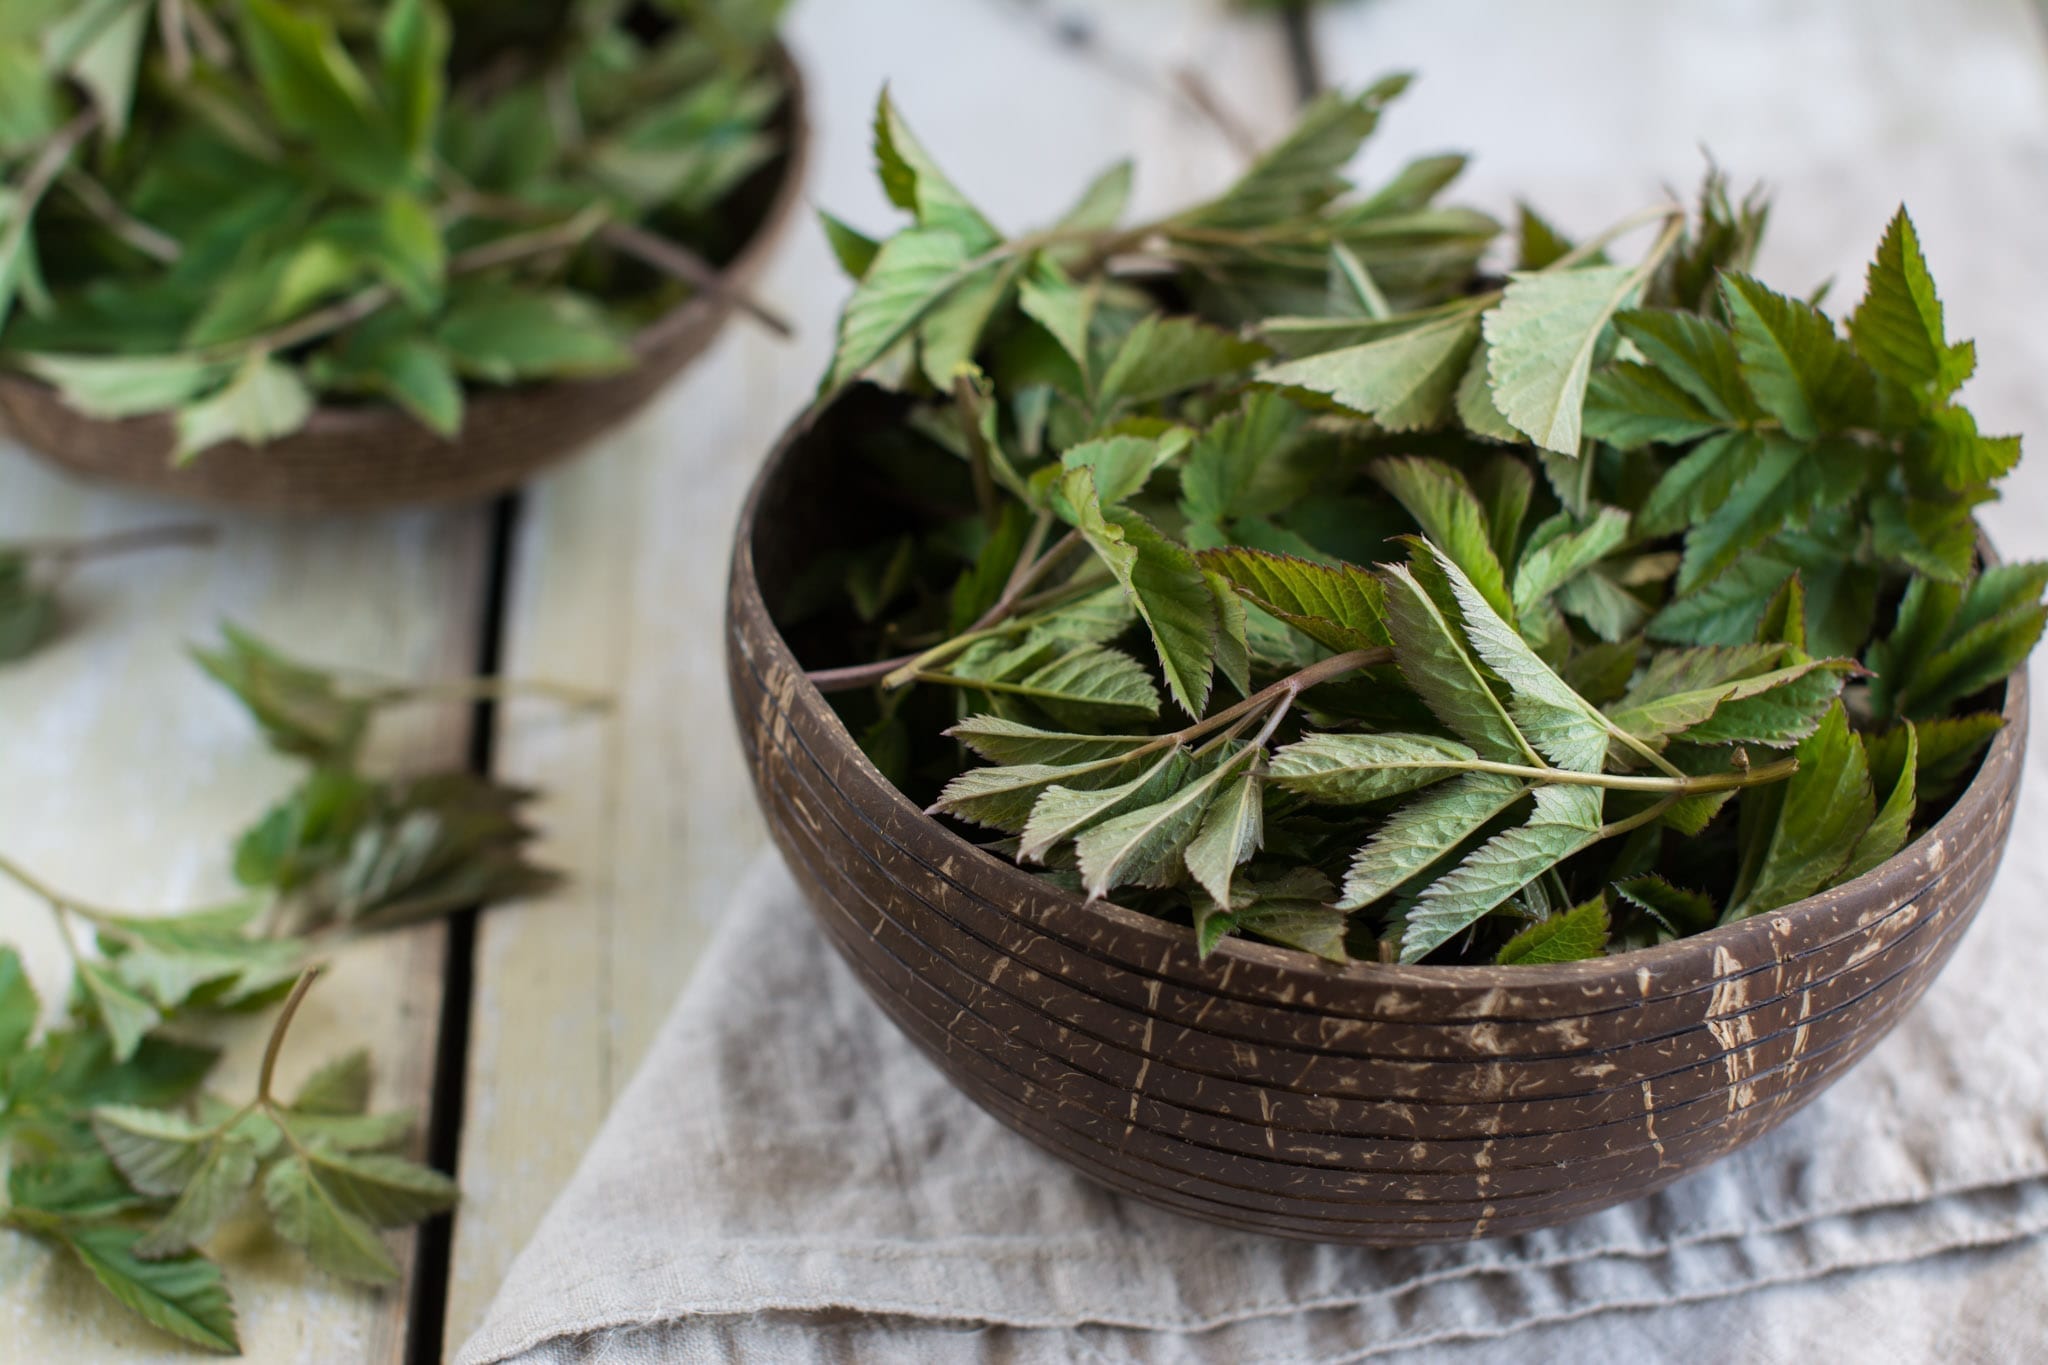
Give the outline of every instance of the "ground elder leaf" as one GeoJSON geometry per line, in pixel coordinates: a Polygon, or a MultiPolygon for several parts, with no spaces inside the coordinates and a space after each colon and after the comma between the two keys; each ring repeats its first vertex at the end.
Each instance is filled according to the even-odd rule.
{"type": "Polygon", "coordinates": [[[1850,731],[1846,713],[1839,702],[1833,704],[1819,727],[1794,751],[1799,768],[1783,786],[1782,800],[1770,829],[1753,836],[1765,839],[1754,879],[1729,911],[1729,918],[1742,918],[1790,904],[1835,881],[1873,821],[1876,812],[1867,760],[1861,741],[1850,731]]]}
{"type": "Polygon", "coordinates": [[[400,1277],[399,1267],[369,1222],[343,1206],[318,1177],[306,1158],[295,1154],[274,1164],[263,1181],[263,1198],[279,1236],[301,1248],[317,1268],[343,1279],[372,1286],[395,1283],[400,1277]]]}
{"type": "Polygon", "coordinates": [[[1549,785],[1535,788],[1535,807],[1528,821],[1495,835],[1423,891],[1407,915],[1401,946],[1402,962],[1419,961],[1557,864],[1595,842],[1601,835],[1602,790],[1593,787],[1549,785]]]}
{"type": "Polygon", "coordinates": [[[1597,895],[1582,904],[1539,921],[1520,931],[1497,951],[1496,964],[1550,964],[1592,959],[1603,955],[1609,938],[1610,922],[1604,895],[1597,895]]]}
{"type": "Polygon", "coordinates": [[[1218,904],[1230,904],[1235,870],[1258,851],[1264,839],[1264,784],[1257,770],[1240,773],[1218,794],[1195,835],[1188,843],[1182,857],[1187,871],[1218,904]]]}
{"type": "Polygon", "coordinates": [[[162,1260],[143,1260],[134,1250],[142,1232],[117,1224],[69,1224],[56,1233],[111,1296],[151,1324],[187,1342],[225,1354],[240,1353],[234,1309],[218,1265],[193,1253],[162,1260]]]}
{"type": "Polygon", "coordinates": [[[1890,221],[1867,275],[1866,295],[1849,321],[1849,334],[1859,354],[1880,373],[1895,382],[1945,397],[1966,380],[1974,367],[1974,352],[1968,345],[1950,346],[1945,337],[1943,310],[1910,217],[1902,206],[1890,221]]]}
{"type": "Polygon", "coordinates": [[[1529,794],[1529,784],[1518,778],[1494,774],[1473,774],[1439,785],[1401,807],[1379,827],[1353,857],[1342,890],[1341,909],[1356,909],[1377,901],[1458,848],[1529,794]]]}
{"type": "Polygon", "coordinates": [[[1502,564],[1495,554],[1486,512],[1464,476],[1443,462],[1419,457],[1400,457],[1375,461],[1367,471],[1408,511],[1437,550],[1461,568],[1498,613],[1513,616],[1514,605],[1502,564]]]}
{"type": "Polygon", "coordinates": [[[1442,426],[1452,410],[1457,388],[1481,336],[1479,325],[1472,313],[1462,312],[1368,342],[1273,365],[1261,371],[1259,378],[1267,383],[1324,394],[1350,411],[1369,417],[1388,432],[1411,432],[1442,426]]]}
{"type": "Polygon", "coordinates": [[[1178,879],[1189,844],[1199,830],[1221,784],[1245,769],[1258,753],[1248,747],[1220,763],[1196,768],[1191,779],[1177,790],[1159,800],[1095,824],[1077,837],[1076,846],[1080,870],[1090,899],[1100,898],[1117,885],[1163,886],[1178,879]]]}
{"type": "Polygon", "coordinates": [[[1511,763],[1531,763],[1538,759],[1470,656],[1458,631],[1449,622],[1439,606],[1405,566],[1389,565],[1380,570],[1386,587],[1386,604],[1397,664],[1403,677],[1439,720],[1484,758],[1511,763]]]}
{"type": "Polygon", "coordinates": [[[1269,768],[1272,783],[1321,803],[1345,805],[1364,804],[1413,791],[1459,774],[1460,766],[1478,757],[1468,745],[1428,735],[1374,734],[1326,732],[1309,735],[1274,752],[1269,768]]]}
{"type": "Polygon", "coordinates": [[[1876,379],[1869,367],[1836,332],[1831,321],[1814,307],[1777,293],[1749,275],[1730,272],[1721,276],[1721,297],[1731,319],[1743,377],[1762,408],[1781,421],[1790,435],[1801,441],[1871,423],[1877,411],[1876,379]]]}
{"type": "Polygon", "coordinates": [[[1642,280],[1636,267],[1589,266],[1567,271],[1522,272],[1512,275],[1499,304],[1485,314],[1484,330],[1494,403],[1505,418],[1541,448],[1574,457],[1579,453],[1585,397],[1598,344],[1612,318],[1638,291],[1642,280]]]}
{"type": "Polygon", "coordinates": [[[1386,646],[1391,642],[1385,619],[1385,588],[1370,572],[1351,564],[1327,565],[1304,559],[1242,547],[1230,547],[1198,553],[1199,564],[1225,578],[1246,600],[1337,653],[1386,646]]]}

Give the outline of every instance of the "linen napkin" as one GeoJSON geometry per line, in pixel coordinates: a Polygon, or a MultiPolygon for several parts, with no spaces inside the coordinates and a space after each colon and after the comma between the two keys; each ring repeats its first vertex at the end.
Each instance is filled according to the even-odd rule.
{"type": "Polygon", "coordinates": [[[1431,1360],[1601,1361],[1837,1358],[1852,1344],[1858,1361],[2016,1359],[2048,1337],[2048,1237],[2048,1179],[2048,935],[2042,925],[2048,851],[2035,837],[2048,802],[2043,743],[2035,742],[2010,855],[1978,921],[1926,999],[1858,1069],[1775,1133],[1658,1195],[1548,1231],[1470,1245],[1392,1250],[1326,1247],[1232,1233],[1117,1197],[1086,1182],[963,1099],[885,1019],[812,924],[782,864],[769,854],[736,894],[716,941],[573,1179],[517,1261],[459,1362],[939,1361],[1342,1362],[1422,1351],[1431,1360]]]}

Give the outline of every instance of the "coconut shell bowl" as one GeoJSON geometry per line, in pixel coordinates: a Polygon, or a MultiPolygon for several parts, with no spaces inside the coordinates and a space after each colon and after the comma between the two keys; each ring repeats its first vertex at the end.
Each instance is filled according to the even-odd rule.
{"type": "Polygon", "coordinates": [[[1985,897],[2010,831],[2029,715],[2024,674],[2006,682],[2003,728],[1955,805],[1897,856],[1850,882],[1778,910],[1659,946],[1548,967],[1333,965],[1307,953],[1232,937],[1201,961],[1189,928],[1061,890],[976,847],[919,809],[875,768],[805,671],[768,609],[847,518],[846,449],[888,411],[859,391],[784,439],[768,460],[741,515],[730,583],[727,662],[738,725],[767,824],[828,937],[885,1012],[965,1094],[1024,1136],[1110,1189],[1231,1228],[1326,1242],[1385,1245],[1463,1240],[1539,1229],[1651,1193],[1770,1131],[1839,1078],[1899,1022],[1947,961],[1985,897]]]}
{"type": "Polygon", "coordinates": [[[294,434],[258,447],[234,441],[215,446],[180,468],[172,463],[177,434],[168,413],[114,420],[86,416],[65,405],[51,386],[19,372],[0,372],[0,429],[45,461],[92,480],[210,506],[266,512],[333,513],[484,499],[509,489],[573,454],[638,411],[718,336],[762,269],[799,199],[810,139],[801,72],[783,51],[777,59],[787,96],[774,121],[785,149],[735,190],[728,208],[743,244],[719,269],[718,286],[697,290],[640,330],[630,341],[637,363],[607,376],[470,390],[461,431],[444,439],[395,407],[375,402],[322,405],[294,434]]]}

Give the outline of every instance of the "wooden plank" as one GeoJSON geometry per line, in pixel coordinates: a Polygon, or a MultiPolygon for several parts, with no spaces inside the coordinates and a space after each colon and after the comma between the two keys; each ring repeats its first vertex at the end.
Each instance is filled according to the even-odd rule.
{"type": "MultiPolygon", "coordinates": [[[[2048,189],[2039,171],[2048,143],[2048,50],[2029,0],[1817,0],[1796,6],[1690,0],[1648,6],[1627,0],[1568,0],[1537,6],[1506,0],[1440,0],[1436,3],[1333,6],[1316,12],[1314,35],[1327,80],[1353,85],[1395,68],[1420,73],[1367,154],[1368,174],[1388,172],[1410,154],[1451,149],[1476,154],[1463,193],[1483,207],[1503,212],[1524,196],[1571,235],[1586,235],[1675,189],[1690,196],[1708,148],[1738,185],[1767,180],[1776,205],[1759,272],[1768,280],[1799,292],[1832,277],[1836,309],[1852,308],[1885,223],[1902,200],[1911,210],[1947,306],[1949,335],[1978,338],[1981,370],[1964,394],[1988,429],[2048,437],[2048,391],[2040,384],[2048,347],[2033,319],[2035,301],[2048,296],[2048,263],[2037,245],[2048,189]]],[[[2036,451],[1983,519],[2008,553],[2039,554],[2048,546],[2048,458],[2036,451]]]]}
{"type": "MultiPolygon", "coordinates": [[[[725,895],[764,840],[730,724],[719,642],[730,531],[743,492],[773,437],[809,396],[829,352],[832,321],[847,289],[813,225],[799,222],[761,290],[801,331],[792,345],[737,327],[645,418],[532,493],[520,533],[506,635],[507,668],[605,689],[620,703],[608,727],[516,722],[498,736],[501,773],[542,788],[548,855],[574,879],[556,898],[493,912],[479,928],[461,1171],[467,1198],[458,1216],[446,1333],[451,1351],[474,1328],[503,1274],[575,1164],[689,973],[725,895]]],[[[1284,126],[1294,97],[1278,25],[1189,0],[1115,0],[1054,6],[1017,0],[798,6],[790,39],[808,78],[816,135],[811,199],[874,231],[897,222],[873,184],[868,134],[873,98],[885,79],[912,126],[994,219],[1016,230],[1050,218],[1107,162],[1134,152],[1141,161],[1134,212],[1159,211],[1224,184],[1240,164],[1227,141],[1174,88],[1176,67],[1201,69],[1223,103],[1262,135],[1284,126]]]]}
{"type": "MultiPolygon", "coordinates": [[[[294,768],[267,751],[237,705],[190,662],[183,648],[230,618],[305,656],[410,677],[457,677],[473,668],[486,526],[473,510],[312,523],[216,518],[218,545],[82,569],[65,590],[65,633],[38,655],[0,671],[6,781],[0,784],[0,848],[61,888],[98,903],[143,909],[199,905],[229,894],[228,840],[292,783],[294,768]]],[[[434,924],[350,947],[304,1006],[280,1070],[289,1085],[331,1055],[366,1045],[376,1062],[375,1104],[426,1111],[433,1078],[446,942],[445,927],[434,924]]],[[[252,1218],[229,1228],[214,1245],[227,1264],[248,1358],[268,1362],[397,1362],[404,1357],[409,1294],[362,1291],[314,1272],[252,1218]]],[[[190,1361],[194,1353],[112,1305],[78,1265],[17,1234],[0,1232],[0,1358],[21,1362],[190,1361]]],[[[0,442],[0,538],[87,535],[193,517],[189,509],[72,486],[0,442]]],[[[465,708],[418,708],[380,722],[373,744],[376,761],[414,765],[462,763],[470,718],[465,708]]],[[[0,888],[0,940],[22,946],[46,1003],[60,1005],[68,968],[45,908],[9,884],[0,888]]],[[[233,1023],[214,1088],[225,1096],[250,1093],[268,1018],[233,1023]]],[[[409,1273],[414,1238],[396,1241],[409,1273]]]]}

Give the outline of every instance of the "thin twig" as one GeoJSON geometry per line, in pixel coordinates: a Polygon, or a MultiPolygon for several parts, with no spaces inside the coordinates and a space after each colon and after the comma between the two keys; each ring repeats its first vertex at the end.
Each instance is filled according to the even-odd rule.
{"type": "Polygon", "coordinates": [[[287,1032],[303,1000],[323,969],[316,964],[301,975],[286,998],[266,1044],[258,1079],[257,1098],[259,1103],[271,1103],[275,1067],[287,1032]]]}
{"type": "Polygon", "coordinates": [[[174,82],[182,84],[189,76],[192,58],[184,14],[184,0],[159,0],[157,16],[169,74],[174,82]]]}
{"type": "Polygon", "coordinates": [[[610,222],[598,231],[599,240],[686,282],[707,295],[728,303],[782,338],[794,336],[792,324],[743,292],[735,289],[726,275],[701,257],[677,243],[630,224],[610,222]]]}
{"type": "Polygon", "coordinates": [[[1222,103],[1204,75],[1196,68],[1181,65],[1173,70],[1173,80],[1180,93],[1200,112],[1205,116],[1239,155],[1248,161],[1255,159],[1260,151],[1259,141],[1222,103]]]}
{"type": "Polygon", "coordinates": [[[97,180],[74,166],[62,171],[60,183],[77,198],[83,207],[119,238],[142,253],[163,264],[174,264],[183,256],[182,246],[176,239],[129,214],[97,180]]]}

